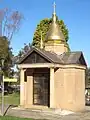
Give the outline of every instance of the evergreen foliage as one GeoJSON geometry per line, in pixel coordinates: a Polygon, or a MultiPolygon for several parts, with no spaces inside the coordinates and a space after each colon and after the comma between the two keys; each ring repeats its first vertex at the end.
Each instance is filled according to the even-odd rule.
{"type": "Polygon", "coordinates": [[[0,38],[0,67],[1,65],[1,59],[4,58],[4,69],[3,67],[4,74],[5,76],[9,76],[11,74],[12,60],[13,55],[12,52],[12,48],[10,48],[8,40],[5,36],[1,37],[0,38]]]}
{"type": "Polygon", "coordinates": [[[90,89],[90,67],[86,69],[86,78],[85,83],[86,87],[89,87],[90,89]]]}
{"type": "MultiPolygon", "coordinates": [[[[42,38],[44,43],[45,41],[45,37],[50,27],[51,21],[52,23],[52,18],[50,19],[45,19],[41,20],[39,24],[37,25],[36,30],[34,34],[32,45],[36,47],[40,47],[41,33],[42,31],[42,38]]],[[[63,20],[58,20],[58,19],[57,17],[57,21],[60,27],[60,28],[62,31],[65,37],[66,42],[69,42],[68,41],[69,37],[68,33],[68,29],[67,29],[66,25],[65,25],[63,20]]],[[[67,43],[67,44],[68,44],[69,43],[67,43]]]]}

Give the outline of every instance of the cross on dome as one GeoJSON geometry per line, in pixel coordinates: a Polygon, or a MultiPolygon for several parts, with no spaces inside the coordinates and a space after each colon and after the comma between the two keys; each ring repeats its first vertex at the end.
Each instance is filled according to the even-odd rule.
{"type": "Polygon", "coordinates": [[[54,10],[54,14],[56,14],[56,3],[54,2],[53,6],[54,10]]]}

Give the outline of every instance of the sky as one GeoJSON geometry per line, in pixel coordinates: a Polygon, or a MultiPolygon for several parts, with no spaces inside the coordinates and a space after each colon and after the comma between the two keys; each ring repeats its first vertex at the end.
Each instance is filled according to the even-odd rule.
{"type": "MultiPolygon", "coordinates": [[[[71,49],[71,51],[82,51],[84,55],[88,66],[90,66],[90,28],[90,0],[55,0],[56,6],[56,13],[59,19],[62,19],[67,27],[69,31],[69,38],[68,42],[71,49]]],[[[8,8],[11,10],[16,10],[23,14],[24,18],[24,19],[22,22],[19,32],[14,35],[12,41],[11,40],[11,45],[13,49],[14,54],[17,55],[20,49],[23,48],[25,42],[27,44],[32,42],[33,37],[37,24],[39,24],[40,20],[44,19],[45,18],[50,18],[52,17],[53,7],[54,0],[0,0],[0,9],[4,8],[8,8]]]]}

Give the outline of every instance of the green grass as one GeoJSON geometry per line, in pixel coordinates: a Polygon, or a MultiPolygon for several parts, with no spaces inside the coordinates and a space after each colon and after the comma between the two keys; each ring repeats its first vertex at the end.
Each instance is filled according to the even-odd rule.
{"type": "MultiPolygon", "coordinates": [[[[19,105],[20,96],[19,93],[12,93],[14,94],[9,94],[4,96],[4,104],[13,105],[19,105]]],[[[9,116],[2,116],[4,117],[0,116],[0,120],[35,120],[37,119],[26,118],[22,118],[9,116]]],[[[0,94],[0,105],[1,103],[1,92],[0,94]]],[[[43,119],[39,119],[37,120],[41,120],[43,119]]]]}
{"type": "Polygon", "coordinates": [[[47,120],[45,119],[38,119],[26,118],[21,118],[17,117],[5,116],[1,117],[3,116],[0,116],[0,120],[47,120]]]}
{"type": "Polygon", "coordinates": [[[35,119],[27,118],[21,118],[8,116],[3,116],[5,117],[0,116],[0,120],[33,120],[35,119]]]}
{"type": "Polygon", "coordinates": [[[88,89],[89,94],[90,93],[90,89],[88,89]]]}
{"type": "MultiPolygon", "coordinates": [[[[14,94],[9,94],[4,96],[4,104],[8,104],[13,105],[11,104],[15,105],[19,105],[20,97],[19,93],[12,93],[14,94]]],[[[0,105],[1,103],[1,93],[0,95],[0,105]]]]}

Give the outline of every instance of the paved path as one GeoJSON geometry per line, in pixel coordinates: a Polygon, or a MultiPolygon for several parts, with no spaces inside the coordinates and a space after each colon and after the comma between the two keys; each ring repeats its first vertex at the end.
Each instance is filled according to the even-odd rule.
{"type": "MultiPolygon", "coordinates": [[[[52,109],[48,110],[42,110],[28,109],[20,109],[16,107],[17,108],[14,108],[10,107],[7,112],[6,115],[13,116],[21,117],[28,118],[40,119],[44,120],[42,119],[47,120],[45,119],[52,120],[90,120],[90,107],[86,107],[86,111],[79,113],[75,113],[67,115],[63,115],[57,114],[56,115],[55,110],[50,110],[52,109]]],[[[7,107],[8,106],[5,106],[5,110],[7,107]]]]}

